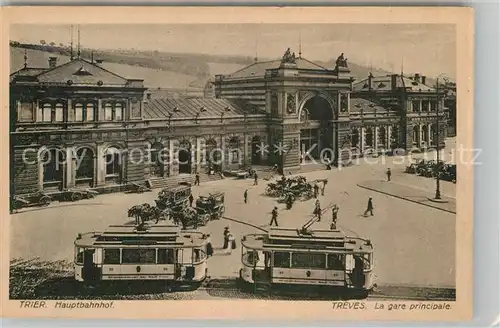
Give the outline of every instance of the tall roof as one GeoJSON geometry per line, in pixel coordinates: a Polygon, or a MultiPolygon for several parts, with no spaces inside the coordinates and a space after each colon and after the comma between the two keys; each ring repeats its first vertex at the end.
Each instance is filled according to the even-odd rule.
{"type": "MultiPolygon", "coordinates": [[[[256,62],[241,69],[231,74],[225,75],[226,77],[237,78],[241,77],[260,76],[264,76],[267,69],[276,69],[280,67],[281,63],[281,58],[276,60],[259,62],[256,62]]],[[[320,65],[301,57],[302,58],[296,58],[295,62],[297,69],[302,70],[328,70],[328,69],[320,65]]]]}
{"type": "MultiPolygon", "coordinates": [[[[392,91],[392,80],[393,76],[394,76],[396,80],[395,87],[398,89],[403,87],[410,91],[419,92],[435,92],[435,89],[419,82],[412,78],[407,77],[399,75],[385,75],[385,76],[375,76],[371,78],[371,91],[392,91]]],[[[367,78],[353,84],[353,91],[369,91],[369,78],[367,78]]]]}
{"type": "Polygon", "coordinates": [[[128,80],[125,78],[107,70],[100,66],[80,58],[78,58],[61,65],[51,68],[24,68],[16,72],[12,73],[10,77],[11,81],[17,76],[31,76],[41,83],[58,84],[71,82],[71,84],[96,85],[126,86],[128,80]]]}
{"type": "Polygon", "coordinates": [[[149,99],[144,104],[144,119],[166,119],[171,114],[173,119],[180,118],[195,118],[199,114],[198,118],[211,117],[220,117],[224,112],[224,117],[228,118],[231,117],[244,116],[245,113],[252,114],[258,114],[256,108],[241,101],[233,100],[210,98],[159,98],[157,99],[149,99]]]}

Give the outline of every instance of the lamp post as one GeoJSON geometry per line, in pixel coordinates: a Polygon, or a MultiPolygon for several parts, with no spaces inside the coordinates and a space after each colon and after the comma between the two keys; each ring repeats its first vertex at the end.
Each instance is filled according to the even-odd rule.
{"type": "Polygon", "coordinates": [[[436,80],[436,94],[437,98],[436,113],[436,147],[437,145],[436,154],[436,162],[437,160],[436,169],[436,186],[435,197],[436,201],[441,199],[440,186],[440,151],[439,146],[440,142],[439,123],[439,109],[440,105],[439,88],[439,76],[436,80]]]}

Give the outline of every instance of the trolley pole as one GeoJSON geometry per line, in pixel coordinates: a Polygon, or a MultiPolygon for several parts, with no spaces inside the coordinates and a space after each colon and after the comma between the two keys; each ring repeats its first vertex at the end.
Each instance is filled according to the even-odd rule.
{"type": "Polygon", "coordinates": [[[436,147],[437,145],[436,153],[437,167],[436,165],[437,170],[436,175],[436,184],[435,197],[436,201],[441,199],[440,186],[440,148],[439,150],[440,142],[440,135],[439,122],[440,124],[439,115],[440,100],[439,93],[439,76],[436,81],[436,93],[437,97],[436,116],[436,147]]]}

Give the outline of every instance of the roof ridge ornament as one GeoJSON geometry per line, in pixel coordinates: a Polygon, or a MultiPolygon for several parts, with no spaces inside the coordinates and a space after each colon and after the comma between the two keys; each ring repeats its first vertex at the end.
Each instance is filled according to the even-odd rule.
{"type": "Polygon", "coordinates": [[[296,64],[296,54],[291,52],[290,47],[288,47],[283,56],[281,60],[281,63],[284,64],[296,64]]]}
{"type": "Polygon", "coordinates": [[[344,57],[344,53],[340,53],[342,54],[337,58],[336,63],[336,68],[342,67],[344,68],[348,68],[347,62],[347,58],[344,57]]]}

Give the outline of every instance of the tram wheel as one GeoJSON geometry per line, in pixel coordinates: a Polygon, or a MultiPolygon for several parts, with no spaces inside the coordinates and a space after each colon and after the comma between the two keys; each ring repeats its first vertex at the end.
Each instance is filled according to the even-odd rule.
{"type": "Polygon", "coordinates": [[[43,206],[47,206],[49,205],[51,201],[50,197],[46,196],[42,196],[40,200],[40,204],[43,206]]]}

